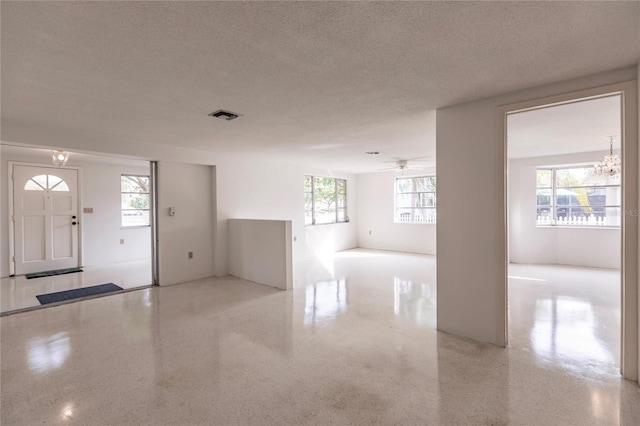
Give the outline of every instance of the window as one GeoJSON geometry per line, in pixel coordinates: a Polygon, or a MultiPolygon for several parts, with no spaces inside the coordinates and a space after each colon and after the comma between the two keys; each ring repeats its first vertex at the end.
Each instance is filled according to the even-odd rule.
{"type": "Polygon", "coordinates": [[[621,220],[621,196],[620,177],[601,176],[595,175],[592,167],[575,166],[560,168],[538,168],[536,179],[536,201],[537,225],[542,226],[579,226],[596,227],[600,226],[619,227],[621,220]]]}
{"type": "Polygon", "coordinates": [[[129,175],[121,175],[121,227],[150,226],[149,213],[149,176],[129,175]]]}
{"type": "Polygon", "coordinates": [[[64,192],[69,192],[70,190],[66,182],[57,176],[53,175],[38,175],[31,178],[25,185],[23,190],[34,191],[39,191],[48,190],[64,192]]]}
{"type": "Polygon", "coordinates": [[[304,176],[304,183],[305,211],[305,225],[328,224],[328,223],[347,222],[348,220],[346,204],[346,180],[326,177],[304,176]]]}
{"type": "Polygon", "coordinates": [[[436,176],[421,176],[419,177],[402,177],[396,178],[395,193],[395,223],[436,223],[436,176]]]}

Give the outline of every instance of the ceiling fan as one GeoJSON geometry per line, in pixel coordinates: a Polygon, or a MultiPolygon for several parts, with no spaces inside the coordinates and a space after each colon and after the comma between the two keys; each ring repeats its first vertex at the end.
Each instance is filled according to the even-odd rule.
{"type": "Polygon", "coordinates": [[[425,168],[419,165],[409,165],[409,161],[413,161],[419,159],[417,158],[409,160],[401,159],[394,160],[396,166],[377,170],[380,171],[391,171],[393,170],[401,172],[405,170],[420,170],[425,168]]]}

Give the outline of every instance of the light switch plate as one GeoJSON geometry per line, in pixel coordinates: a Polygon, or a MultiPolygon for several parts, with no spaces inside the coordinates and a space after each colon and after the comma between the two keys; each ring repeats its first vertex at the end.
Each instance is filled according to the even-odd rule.
{"type": "Polygon", "coordinates": [[[83,213],[86,214],[92,214],[93,212],[93,208],[91,207],[84,207],[83,209],[83,213]]]}

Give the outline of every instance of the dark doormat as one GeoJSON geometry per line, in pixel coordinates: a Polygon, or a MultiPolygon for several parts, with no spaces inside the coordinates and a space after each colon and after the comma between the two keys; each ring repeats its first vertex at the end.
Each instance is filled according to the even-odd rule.
{"type": "Polygon", "coordinates": [[[123,290],[123,288],[112,283],[107,283],[99,285],[82,288],[50,293],[36,296],[36,297],[42,305],[64,301],[112,292],[123,290]]]}
{"type": "Polygon", "coordinates": [[[66,268],[68,269],[63,269],[47,271],[39,272],[35,273],[25,274],[25,277],[28,279],[38,278],[51,276],[67,274],[79,272],[83,272],[82,268],[66,268]]]}

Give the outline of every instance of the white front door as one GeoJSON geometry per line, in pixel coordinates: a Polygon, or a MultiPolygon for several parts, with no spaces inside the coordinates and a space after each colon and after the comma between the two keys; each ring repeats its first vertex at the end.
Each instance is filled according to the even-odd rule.
{"type": "Polygon", "coordinates": [[[13,165],[14,223],[15,275],[59,269],[78,267],[78,177],[77,170],[48,167],[13,165]]]}

